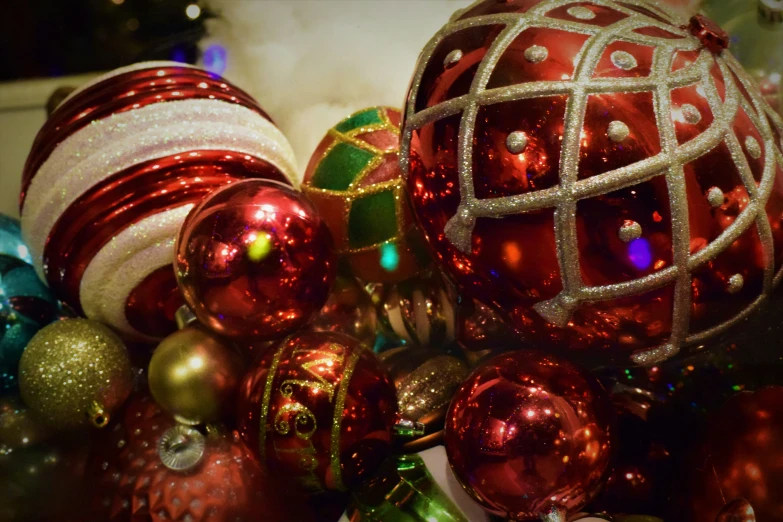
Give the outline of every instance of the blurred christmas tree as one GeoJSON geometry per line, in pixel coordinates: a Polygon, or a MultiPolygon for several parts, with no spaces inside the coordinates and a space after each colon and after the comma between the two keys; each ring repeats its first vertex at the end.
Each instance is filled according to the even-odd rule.
{"type": "Polygon", "coordinates": [[[194,0],[47,0],[4,0],[5,15],[0,18],[0,80],[65,75],[96,71],[108,70],[142,60],[171,60],[194,63],[198,55],[197,43],[205,34],[205,20],[212,15],[194,0]]]}

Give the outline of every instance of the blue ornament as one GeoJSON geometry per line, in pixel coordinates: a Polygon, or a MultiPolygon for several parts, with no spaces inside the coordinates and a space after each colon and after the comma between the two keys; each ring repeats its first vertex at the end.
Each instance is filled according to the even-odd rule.
{"type": "Polygon", "coordinates": [[[0,214],[0,393],[16,388],[18,364],[22,354],[29,341],[37,331],[57,318],[58,314],[58,303],[50,291],[38,277],[32,265],[29,251],[21,238],[19,224],[17,220],[0,214]]]}
{"type": "Polygon", "coordinates": [[[0,255],[4,255],[19,259],[29,264],[33,264],[32,258],[29,250],[22,238],[20,224],[18,220],[2,214],[0,214],[0,255]]]}

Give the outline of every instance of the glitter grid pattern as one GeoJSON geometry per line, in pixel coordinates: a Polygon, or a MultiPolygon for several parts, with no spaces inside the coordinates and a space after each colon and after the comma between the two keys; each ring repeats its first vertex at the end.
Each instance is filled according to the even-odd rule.
{"type": "Polygon", "coordinates": [[[563,289],[556,298],[535,304],[535,310],[557,326],[564,326],[581,303],[635,295],[674,283],[675,295],[671,336],[667,344],[634,353],[631,358],[638,364],[652,364],[674,355],[685,345],[698,343],[744,318],[765,299],[782,275],[775,276],[772,233],[764,209],[774,183],[776,164],[783,166],[783,159],[765,113],[780,128],[783,122],[756,93],[741,67],[727,51],[716,58],[694,38],[669,13],[646,2],[593,0],[592,4],[612,9],[627,16],[605,28],[590,24],[583,7],[569,7],[570,20],[545,17],[553,9],[574,5],[573,0],[545,0],[522,14],[494,14],[459,20],[457,15],[425,46],[420,63],[427,63],[444,37],[474,26],[505,25],[480,64],[468,93],[415,113],[416,99],[425,69],[421,67],[414,78],[408,99],[400,157],[404,176],[408,174],[412,131],[451,115],[462,113],[458,147],[461,204],[445,228],[446,237],[460,250],[470,252],[473,227],[477,217],[499,217],[554,207],[557,250],[563,289]],[[658,176],[665,176],[671,206],[673,266],[632,281],[602,286],[585,286],[581,279],[576,232],[576,202],[638,184],[658,176]],[[485,105],[557,94],[568,95],[558,185],[534,192],[500,198],[480,199],[475,197],[472,173],[472,142],[477,113],[485,105]],[[580,138],[589,94],[649,91],[653,97],[662,152],[631,165],[585,179],[578,180],[580,138]],[[766,261],[763,292],[745,311],[726,322],[689,337],[692,271],[720,254],[755,222],[766,261]],[[687,205],[683,166],[723,142],[728,146],[751,200],[742,214],[709,245],[691,256],[687,205]],[[558,81],[535,81],[485,90],[496,63],[516,37],[531,27],[559,29],[589,36],[576,58],[573,79],[558,81]],[[671,90],[687,86],[700,86],[714,116],[713,123],[697,137],[679,146],[672,117],[671,90]],[[593,78],[594,71],[607,46],[618,41],[655,46],[651,73],[647,77],[593,78]],[[740,107],[746,112],[762,137],[766,153],[761,183],[755,184],[739,138],[732,132],[732,122],[740,107]],[[697,59],[687,67],[670,73],[674,55],[679,51],[700,51],[697,59]],[[717,62],[725,82],[725,101],[722,101],[709,69],[717,62]],[[640,28],[656,27],[681,38],[662,38],[632,32],[640,28]],[[675,25],[666,24],[626,6],[641,6],[675,25]],[[751,95],[751,104],[739,92],[732,71],[751,95]]]}

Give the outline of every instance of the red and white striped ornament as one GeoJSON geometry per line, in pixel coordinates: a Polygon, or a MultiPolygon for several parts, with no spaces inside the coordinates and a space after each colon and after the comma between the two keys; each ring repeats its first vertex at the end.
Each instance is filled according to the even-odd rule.
{"type": "Polygon", "coordinates": [[[250,96],[217,76],[198,68],[172,62],[146,62],[112,71],[73,93],[53,114],[38,134],[24,168],[21,197],[22,229],[39,273],[60,298],[92,319],[107,323],[128,337],[153,341],[174,330],[173,314],[182,302],[171,265],[174,255],[174,243],[181,224],[192,207],[213,189],[243,178],[265,178],[297,185],[295,161],[289,142],[250,96]]]}

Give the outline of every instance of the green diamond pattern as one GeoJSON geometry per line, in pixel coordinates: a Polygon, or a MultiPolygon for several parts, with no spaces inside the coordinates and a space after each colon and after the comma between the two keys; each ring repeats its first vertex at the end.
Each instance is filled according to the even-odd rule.
{"type": "Polygon", "coordinates": [[[348,228],[348,235],[350,248],[362,248],[386,241],[396,236],[398,232],[396,213],[395,197],[393,191],[389,190],[376,193],[356,199],[352,204],[349,215],[348,228]]]}
{"type": "Polygon", "coordinates": [[[379,124],[383,123],[383,121],[378,113],[378,109],[368,109],[368,110],[358,113],[339,123],[335,128],[338,132],[345,133],[354,129],[370,125],[379,124]]]}
{"type": "Polygon", "coordinates": [[[342,191],[347,190],[351,183],[374,158],[374,154],[344,142],[336,144],[322,160],[315,172],[311,182],[311,186],[322,189],[342,191]]]}

